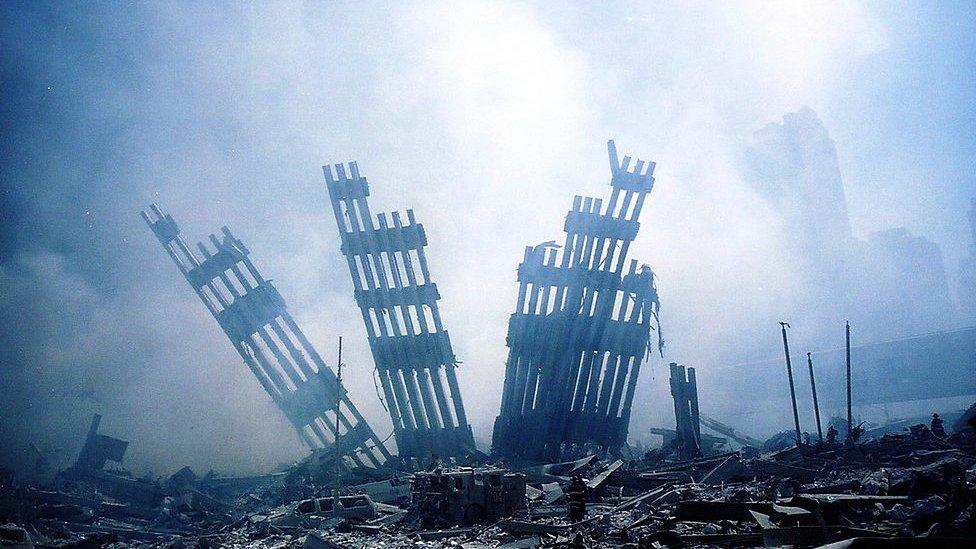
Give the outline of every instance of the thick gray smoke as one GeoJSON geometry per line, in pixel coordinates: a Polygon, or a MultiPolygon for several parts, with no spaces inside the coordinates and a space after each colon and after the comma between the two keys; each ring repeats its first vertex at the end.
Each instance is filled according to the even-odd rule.
{"type": "MultiPolygon", "coordinates": [[[[132,441],[125,465],[166,475],[187,463],[199,471],[255,472],[304,455],[298,440],[136,214],[154,200],[172,213],[190,239],[202,239],[226,223],[248,245],[259,268],[274,281],[308,335],[331,364],[337,337],[343,334],[348,388],[381,437],[391,429],[372,387],[372,363],[328,207],[320,165],[355,160],[371,183],[376,212],[412,207],[427,229],[432,273],[443,295],[441,310],[462,364],[460,381],[477,440],[486,444],[501,395],[507,318],[515,304],[515,269],[524,246],[558,238],[573,194],[604,195],[609,176],[604,143],[614,137],[621,152],[657,162],[656,180],[631,257],[647,262],[658,276],[668,348],[665,360],[652,358],[639,387],[631,438],[644,439],[648,426],[671,423],[664,363],[673,360],[698,367],[704,394],[718,395],[732,364],[779,355],[778,320],[795,324],[798,348],[836,347],[839,323],[874,289],[863,277],[850,276],[839,301],[825,304],[823,280],[811,282],[810,268],[843,275],[835,250],[796,242],[796,219],[770,189],[755,132],[810,104],[837,146],[837,173],[805,173],[807,190],[815,190],[820,176],[839,188],[849,210],[851,262],[900,245],[898,234],[869,237],[874,231],[902,227],[941,246],[949,307],[954,308],[957,266],[971,244],[964,213],[974,192],[974,11],[811,3],[743,4],[723,9],[708,3],[589,7],[584,3],[336,3],[292,1],[269,4],[231,2],[218,6],[171,1],[139,5],[3,3],[0,48],[3,180],[0,261],[2,463],[22,467],[31,441],[62,465],[73,459],[92,413],[102,412],[102,431],[132,441]]],[[[880,314],[857,320],[879,338],[970,323],[960,312],[906,328],[880,314]]],[[[707,403],[712,414],[735,412],[742,404],[729,399],[707,403]]],[[[837,194],[802,196],[816,210],[837,194]]]]}

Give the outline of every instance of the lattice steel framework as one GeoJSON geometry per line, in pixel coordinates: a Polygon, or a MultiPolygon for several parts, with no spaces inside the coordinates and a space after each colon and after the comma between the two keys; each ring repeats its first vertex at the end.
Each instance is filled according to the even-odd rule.
{"type": "Polygon", "coordinates": [[[340,389],[337,379],[287,310],[284,300],[275,287],[261,275],[249,257],[250,251],[226,227],[222,228],[222,239],[213,234],[209,237],[213,251],[201,242],[197,245],[203,258],[202,262],[186,244],[175,221],[155,204],[141,214],[180,271],[223,330],[245,363],[269,395],[282,410],[306,443],[312,448],[334,448],[348,460],[347,465],[378,467],[392,456],[348,397],[344,388],[340,389]]]}
{"type": "Polygon", "coordinates": [[[467,456],[475,450],[472,433],[465,414],[455,370],[457,363],[448,334],[442,323],[437,302],[440,298],[436,284],[432,282],[424,249],[427,241],[423,226],[416,222],[412,209],[406,210],[407,223],[403,224],[399,212],[391,213],[392,227],[383,213],[377,214],[375,223],[368,204],[369,188],[366,178],[361,176],[356,163],[350,162],[348,176],[345,165],[323,166],[324,173],[342,243],[342,251],[347,260],[354,287],[355,298],[363,317],[370,345],[394,428],[400,457],[467,456]]]}
{"type": "Polygon", "coordinates": [[[636,383],[660,305],[651,270],[645,265],[639,269],[634,259],[625,273],[627,251],[639,228],[638,220],[646,198],[653,186],[654,164],[638,160],[633,170],[629,172],[630,156],[620,163],[612,140],[607,144],[612,173],[610,198],[604,209],[603,200],[576,196],[565,223],[566,240],[561,255],[555,242],[527,247],[518,271],[519,291],[515,313],[510,318],[507,340],[509,348],[500,414],[495,422],[492,450],[504,455],[533,459],[554,459],[574,444],[591,444],[613,450],[625,444],[636,383]]]}

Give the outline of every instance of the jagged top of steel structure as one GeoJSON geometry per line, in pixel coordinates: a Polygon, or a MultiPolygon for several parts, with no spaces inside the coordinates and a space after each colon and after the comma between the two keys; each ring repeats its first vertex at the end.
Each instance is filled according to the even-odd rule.
{"type": "Polygon", "coordinates": [[[611,171],[611,195],[607,201],[576,195],[565,221],[566,240],[562,250],[553,242],[527,247],[517,273],[520,285],[516,310],[510,319],[508,338],[509,351],[501,413],[496,421],[493,448],[502,453],[524,457],[555,458],[566,444],[591,442],[605,448],[619,447],[625,440],[635,386],[659,306],[653,274],[646,265],[639,270],[634,259],[624,273],[628,250],[639,229],[638,220],[646,198],[654,184],[654,163],[638,160],[631,169],[631,156],[619,159],[613,140],[607,142],[611,171]]]}

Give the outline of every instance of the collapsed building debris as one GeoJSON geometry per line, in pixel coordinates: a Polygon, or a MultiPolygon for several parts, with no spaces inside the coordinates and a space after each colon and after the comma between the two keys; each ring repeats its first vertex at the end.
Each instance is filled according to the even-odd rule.
{"type": "Polygon", "coordinates": [[[686,371],[684,366],[671,362],[670,367],[670,385],[674,404],[676,427],[676,440],[678,455],[683,459],[692,459],[701,456],[701,441],[699,409],[695,368],[688,367],[686,371]]]}
{"type": "Polygon", "coordinates": [[[315,498],[303,501],[296,506],[296,511],[301,514],[313,514],[328,517],[336,517],[347,519],[369,520],[375,518],[378,512],[376,503],[367,495],[352,495],[348,496],[328,497],[315,498]]]}
{"type": "Polygon", "coordinates": [[[705,416],[700,416],[700,421],[701,425],[734,441],[744,447],[759,448],[762,446],[762,442],[726,424],[712,418],[705,416]]]}
{"type": "MultiPolygon", "coordinates": [[[[678,446],[678,434],[676,430],[656,427],[652,427],[647,431],[651,434],[661,436],[663,441],[661,449],[651,451],[658,451],[664,454],[670,454],[679,455],[678,446]]],[[[728,442],[728,438],[711,435],[708,433],[702,433],[699,442],[700,453],[709,455],[719,451],[723,451],[730,448],[728,442]]]]}
{"type": "Polygon", "coordinates": [[[133,478],[125,469],[107,468],[107,461],[121,464],[130,442],[103,434],[98,433],[102,418],[101,414],[94,414],[84,444],[76,460],[72,466],[58,474],[58,478],[69,481],[84,482],[103,494],[132,501],[141,506],[153,505],[162,497],[158,486],[150,480],[133,478]]]}
{"type": "Polygon", "coordinates": [[[211,250],[202,242],[197,245],[204,260],[199,259],[185,242],[174,219],[152,203],[149,213],[142,211],[141,215],[185,278],[223,330],[245,363],[269,395],[285,414],[303,440],[312,448],[331,448],[356,466],[378,467],[392,456],[352,402],[332,371],[325,363],[287,309],[284,300],[272,283],[261,275],[249,257],[250,251],[225,226],[221,229],[223,238],[210,234],[211,250]]]}
{"type": "Polygon", "coordinates": [[[564,226],[566,238],[560,259],[555,242],[526,247],[518,273],[519,288],[516,309],[509,321],[507,343],[509,348],[500,413],[494,424],[493,451],[512,457],[549,460],[557,458],[569,446],[591,444],[614,451],[625,443],[638,374],[648,348],[652,323],[657,321],[659,302],[652,271],[645,265],[638,270],[636,260],[632,260],[625,275],[627,252],[639,229],[639,216],[653,185],[654,163],[638,160],[632,172],[628,155],[620,162],[612,140],[608,143],[612,192],[605,209],[602,199],[576,196],[564,226]]]}
{"type": "Polygon", "coordinates": [[[399,212],[391,212],[392,228],[384,213],[377,214],[375,224],[368,204],[369,186],[366,178],[361,176],[356,162],[350,162],[348,176],[344,165],[323,166],[325,178],[342,244],[342,253],[346,258],[353,283],[356,302],[361,311],[372,353],[393,425],[398,452],[401,458],[439,456],[463,457],[477,452],[465,412],[455,369],[457,364],[448,333],[443,326],[437,302],[440,298],[436,284],[432,281],[424,249],[427,243],[423,225],[417,222],[411,209],[406,210],[407,224],[403,224],[399,212]]]}
{"type": "Polygon", "coordinates": [[[398,486],[411,486],[407,496],[383,503],[371,496],[388,490],[373,483],[345,487],[340,495],[294,497],[285,487],[291,471],[251,478],[228,479],[210,474],[200,477],[185,467],[161,481],[130,479],[131,484],[155,495],[151,499],[134,491],[108,493],[86,476],[63,475],[50,485],[32,486],[10,481],[0,485],[0,545],[26,547],[240,547],[245,548],[462,547],[753,547],[774,546],[815,547],[830,543],[913,546],[967,546],[976,534],[976,433],[972,416],[960,412],[941,415],[965,417],[965,428],[939,436],[923,423],[855,443],[808,443],[750,457],[744,452],[727,452],[686,460],[651,455],[628,462],[601,460],[594,454],[574,461],[537,465],[513,471],[491,466],[448,468],[389,478],[398,486]]]}
{"type": "Polygon", "coordinates": [[[76,461],[71,469],[83,474],[102,470],[108,460],[121,463],[130,442],[123,440],[98,433],[99,426],[102,418],[101,414],[94,414],[84,445],[76,461]]]}

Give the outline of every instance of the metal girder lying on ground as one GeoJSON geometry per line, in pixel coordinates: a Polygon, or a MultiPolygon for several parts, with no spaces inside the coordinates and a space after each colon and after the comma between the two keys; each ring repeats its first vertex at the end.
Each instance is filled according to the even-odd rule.
{"type": "Polygon", "coordinates": [[[222,228],[223,239],[211,234],[212,251],[202,243],[197,244],[204,260],[198,259],[184,240],[175,221],[153,204],[150,208],[152,215],[143,210],[141,214],[186,279],[214,317],[253,374],[311,448],[333,448],[357,465],[377,467],[392,456],[340,386],[334,373],[327,366],[288,311],[283,299],[274,286],[259,273],[249,257],[250,251],[226,227],[222,228]]]}
{"type": "Polygon", "coordinates": [[[344,165],[323,166],[324,173],[342,243],[342,251],[347,260],[353,283],[356,301],[362,313],[370,345],[394,428],[400,457],[465,456],[475,451],[472,433],[465,414],[455,370],[457,361],[447,332],[443,327],[437,302],[440,298],[436,284],[432,282],[424,249],[427,243],[423,226],[416,222],[412,209],[406,210],[407,224],[403,222],[398,212],[391,213],[392,227],[383,212],[376,216],[376,227],[368,204],[369,188],[366,178],[360,176],[356,162],[350,162],[348,176],[344,165]]]}
{"type": "Polygon", "coordinates": [[[652,273],[646,265],[639,270],[634,259],[624,273],[628,249],[638,230],[640,212],[653,185],[654,163],[637,162],[633,171],[629,171],[630,156],[620,163],[612,140],[608,144],[612,175],[610,199],[604,209],[603,200],[576,196],[565,223],[566,241],[560,258],[554,242],[526,248],[524,258],[518,270],[519,290],[516,312],[510,318],[507,340],[509,349],[501,409],[494,428],[493,450],[505,455],[548,460],[559,458],[561,450],[589,443],[612,451],[625,443],[636,381],[648,347],[652,322],[656,322],[659,304],[652,273]]]}

